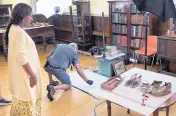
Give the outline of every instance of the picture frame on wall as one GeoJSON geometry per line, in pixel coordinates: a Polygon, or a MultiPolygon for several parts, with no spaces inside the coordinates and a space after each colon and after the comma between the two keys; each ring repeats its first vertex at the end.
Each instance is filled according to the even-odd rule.
{"type": "Polygon", "coordinates": [[[115,75],[116,76],[120,76],[120,74],[124,73],[126,71],[126,67],[124,61],[124,59],[120,59],[118,60],[113,62],[112,65],[115,75]]]}

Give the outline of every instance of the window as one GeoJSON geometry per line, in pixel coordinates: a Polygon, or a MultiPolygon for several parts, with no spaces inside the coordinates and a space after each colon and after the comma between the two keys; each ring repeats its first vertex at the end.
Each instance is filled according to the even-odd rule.
{"type": "Polygon", "coordinates": [[[37,1],[38,0],[33,0],[34,2],[36,1],[36,14],[42,14],[46,16],[47,18],[53,15],[54,14],[55,14],[54,8],[58,6],[59,8],[60,6],[60,13],[58,14],[62,14],[65,8],[67,8],[72,5],[72,0],[39,0],[37,1]]]}

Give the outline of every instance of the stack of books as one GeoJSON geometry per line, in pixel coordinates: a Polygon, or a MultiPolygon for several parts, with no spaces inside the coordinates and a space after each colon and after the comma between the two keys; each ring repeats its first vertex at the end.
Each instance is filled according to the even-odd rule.
{"type": "Polygon", "coordinates": [[[118,54],[122,52],[118,50],[117,50],[116,46],[107,46],[106,48],[106,52],[105,53],[106,57],[114,57],[118,55],[118,54]]]}

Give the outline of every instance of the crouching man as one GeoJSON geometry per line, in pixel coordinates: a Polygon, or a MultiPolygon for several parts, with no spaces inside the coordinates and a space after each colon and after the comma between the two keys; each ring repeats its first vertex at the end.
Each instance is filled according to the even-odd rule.
{"type": "Polygon", "coordinates": [[[80,66],[78,58],[78,47],[76,43],[72,43],[68,45],[64,44],[58,44],[57,47],[50,52],[47,57],[47,61],[44,67],[45,71],[48,73],[49,79],[49,84],[47,87],[48,94],[47,95],[51,102],[52,101],[54,100],[53,96],[55,92],[55,90],[59,89],[66,90],[70,89],[71,88],[71,84],[70,77],[67,73],[66,70],[70,65],[73,65],[76,69],[76,70],[80,76],[87,84],[92,85],[93,83],[93,81],[92,80],[88,80],[85,75],[80,66]],[[59,84],[59,82],[52,79],[52,75],[53,75],[63,84],[59,84]]]}

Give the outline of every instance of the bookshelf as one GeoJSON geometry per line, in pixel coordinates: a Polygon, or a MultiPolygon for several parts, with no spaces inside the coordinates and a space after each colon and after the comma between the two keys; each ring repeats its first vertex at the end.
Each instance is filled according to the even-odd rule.
{"type": "MultiPolygon", "coordinates": [[[[136,6],[133,2],[132,0],[115,0],[111,1],[108,1],[109,5],[109,31],[112,45],[117,45],[117,49],[121,50],[122,52],[126,54],[128,60],[131,57],[133,57],[133,54],[134,50],[140,49],[144,44],[145,43],[144,38],[145,40],[145,32],[146,26],[144,20],[144,12],[140,12],[138,11],[136,6]]],[[[157,35],[158,19],[154,15],[150,14],[149,17],[148,34],[157,35]]]]}
{"type": "Polygon", "coordinates": [[[77,2],[73,2],[73,4],[70,9],[70,13],[72,22],[72,41],[77,43],[78,45],[83,46],[91,46],[93,44],[92,37],[92,29],[90,9],[90,1],[81,2],[79,1],[75,1],[77,2]]]}

